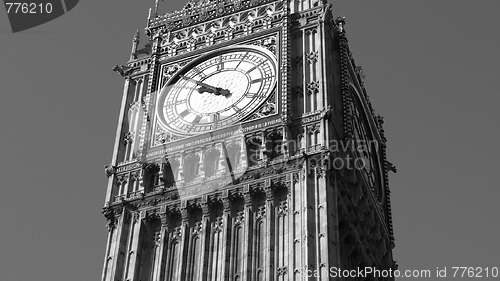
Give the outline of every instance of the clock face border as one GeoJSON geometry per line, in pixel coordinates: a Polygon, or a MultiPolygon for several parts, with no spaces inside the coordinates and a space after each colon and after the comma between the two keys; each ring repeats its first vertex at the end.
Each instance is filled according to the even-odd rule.
{"type": "MultiPolygon", "coordinates": [[[[167,132],[178,136],[182,138],[184,137],[195,136],[219,129],[223,127],[249,122],[245,120],[263,105],[273,94],[276,94],[279,77],[278,66],[278,60],[275,54],[269,50],[263,47],[252,45],[235,45],[221,48],[199,56],[193,59],[188,63],[183,66],[164,83],[160,79],[159,83],[164,85],[160,90],[156,98],[155,131],[161,129],[167,132]],[[180,76],[190,72],[197,66],[224,54],[238,53],[239,52],[256,53],[263,57],[266,64],[270,65],[272,77],[268,87],[264,89],[260,85],[258,94],[262,95],[259,99],[253,98],[243,107],[248,110],[229,115],[234,120],[229,120],[225,123],[221,122],[220,127],[217,122],[213,127],[208,123],[211,128],[192,132],[185,131],[175,126],[169,126],[163,110],[168,97],[170,96],[170,87],[180,80],[180,76]],[[247,108],[251,105],[250,109],[247,108]]],[[[218,70],[208,75],[221,75],[218,70]]],[[[260,65],[264,65],[263,62],[256,64],[255,69],[260,65]]],[[[238,99],[234,104],[237,104],[242,99],[238,99]]],[[[188,94],[188,99],[193,90],[188,94]]],[[[169,65],[176,65],[174,63],[169,65]]]]}

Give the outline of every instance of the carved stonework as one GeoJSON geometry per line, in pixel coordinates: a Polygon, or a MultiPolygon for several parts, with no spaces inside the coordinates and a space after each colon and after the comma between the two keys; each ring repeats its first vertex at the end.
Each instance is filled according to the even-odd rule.
{"type": "Polygon", "coordinates": [[[137,212],[133,212],[132,215],[132,220],[133,224],[135,224],[139,222],[140,220],[140,214],[137,212]]]}
{"type": "Polygon", "coordinates": [[[181,68],[177,65],[172,65],[170,66],[165,66],[163,69],[163,73],[162,88],[168,80],[181,68]]]}
{"type": "Polygon", "coordinates": [[[160,145],[162,144],[172,142],[181,139],[181,138],[166,131],[164,129],[157,125],[157,128],[155,132],[154,145],[160,145]]]}
{"type": "MultiPolygon", "coordinates": [[[[230,213],[231,209],[231,201],[229,197],[223,195],[222,201],[223,205],[223,209],[224,213],[230,213]]],[[[224,190],[223,193],[228,191],[226,190],[224,190]]]]}
{"type": "Polygon", "coordinates": [[[314,123],[316,124],[313,124],[307,127],[307,132],[309,135],[313,135],[319,133],[320,129],[320,124],[318,123],[314,123]]]}
{"type": "Polygon", "coordinates": [[[276,37],[272,36],[274,37],[265,38],[267,39],[262,40],[262,44],[261,46],[267,49],[273,53],[276,54],[276,37]]]}
{"type": "Polygon", "coordinates": [[[123,140],[125,144],[129,144],[133,142],[134,134],[133,132],[128,132],[124,134],[123,139],[123,140]]]}
{"type": "MultiPolygon", "coordinates": [[[[164,43],[160,51],[167,54],[163,57],[170,57],[232,39],[258,32],[264,29],[283,25],[284,4],[272,0],[246,1],[237,0],[232,1],[200,1],[197,3],[191,3],[188,8],[172,13],[159,16],[148,20],[147,34],[152,38],[155,34],[159,33],[164,43]],[[187,33],[187,26],[192,30],[198,30],[193,37],[193,33],[187,33]],[[265,7],[260,6],[268,2],[270,3],[265,7]],[[231,17],[224,17],[229,14],[231,17]],[[247,8],[252,8],[249,12],[247,8]],[[247,10],[238,12],[243,9],[247,10]]],[[[273,52],[276,52],[276,38],[268,40],[264,39],[260,44],[273,52]]]]}
{"type": "Polygon", "coordinates": [[[324,178],[326,174],[326,169],[322,167],[316,167],[316,176],[319,180],[319,178],[324,178]]]}
{"type": "Polygon", "coordinates": [[[355,69],[357,75],[361,78],[360,83],[363,84],[363,80],[365,79],[365,76],[363,72],[363,68],[361,66],[357,66],[355,69]]]}
{"type": "Polygon", "coordinates": [[[316,33],[317,33],[318,30],[317,27],[315,27],[313,28],[308,29],[304,32],[308,35],[312,35],[316,33]]]}
{"type": "Polygon", "coordinates": [[[313,81],[307,84],[307,91],[309,95],[311,95],[319,92],[319,81],[313,81]]]}
{"type": "Polygon", "coordinates": [[[105,217],[107,221],[107,225],[106,226],[109,232],[115,229],[116,229],[118,223],[118,219],[120,215],[121,211],[122,213],[121,209],[112,209],[106,208],[108,209],[104,209],[102,212],[105,217]]]}
{"type": "Polygon", "coordinates": [[[127,181],[128,176],[123,174],[121,175],[119,175],[116,179],[116,181],[118,185],[122,185],[128,182],[127,181]]]}
{"type": "MultiPolygon", "coordinates": [[[[125,78],[125,101],[117,140],[119,145],[110,164],[104,167],[109,183],[104,211],[109,231],[103,281],[121,280],[178,279],[277,280],[302,279],[310,269],[324,272],[333,260],[354,268],[363,263],[385,269],[395,265],[390,248],[393,244],[387,170],[395,169],[385,157],[385,144],[381,118],[375,117],[362,84],[363,70],[355,65],[345,37],[343,17],[336,20],[326,0],[187,0],[183,10],[159,16],[157,10],[150,14],[146,29],[150,45],[137,52],[139,37],[135,38],[129,63],[114,68],[125,78]],[[375,139],[382,140],[375,158],[381,172],[375,181],[370,171],[350,171],[332,167],[333,160],[347,155],[327,151],[325,146],[335,141],[348,142],[357,136],[348,133],[351,127],[362,132],[360,117],[375,139]],[[248,85],[241,85],[241,99],[249,98],[243,108],[235,107],[228,114],[241,119],[238,124],[221,110],[214,116],[209,116],[214,110],[236,102],[206,95],[220,95],[223,91],[212,88],[236,86],[238,76],[227,76],[228,81],[217,83],[205,69],[227,71],[241,66],[248,77],[248,85]],[[243,55],[245,47],[272,56],[273,69],[254,72],[267,58],[260,56],[243,55]],[[177,98],[168,98],[166,84],[178,78],[181,89],[177,98]],[[198,106],[207,112],[196,112],[190,95],[200,95],[207,104],[198,106]],[[226,61],[224,56],[230,49],[241,52],[241,61],[226,61]],[[187,132],[175,129],[177,121],[185,125],[200,123],[199,130],[184,126],[187,132]],[[161,114],[170,115],[172,109],[186,121],[162,118],[161,114]],[[375,186],[384,199],[377,199],[369,189],[375,186]],[[320,259],[307,259],[318,255],[318,245],[326,255],[320,259]],[[273,86],[258,86],[264,81],[274,81],[273,86]],[[254,69],[250,62],[259,64],[254,69]],[[268,90],[267,95],[258,95],[268,90]]],[[[349,156],[361,158],[361,151],[349,156]]]]}
{"type": "Polygon", "coordinates": [[[161,225],[157,225],[153,235],[153,246],[155,247],[159,247],[161,242],[161,225]]]}
{"type": "Polygon", "coordinates": [[[256,213],[256,219],[265,219],[266,215],[266,208],[265,206],[261,206],[259,207],[258,208],[258,209],[256,213]]]}
{"type": "Polygon", "coordinates": [[[266,39],[257,40],[251,43],[252,44],[258,46],[263,47],[269,50],[274,54],[276,55],[276,37],[274,36],[270,36],[272,37],[264,38],[266,39]]]}
{"type": "Polygon", "coordinates": [[[105,173],[108,178],[116,172],[116,167],[111,165],[110,163],[109,165],[105,165],[104,168],[105,169],[105,173]]]}
{"type": "Polygon", "coordinates": [[[119,73],[122,77],[126,77],[131,75],[133,71],[133,69],[134,68],[123,65],[116,65],[111,69],[114,71],[119,73]]]}
{"type": "Polygon", "coordinates": [[[192,233],[193,235],[197,235],[201,234],[203,227],[202,228],[202,223],[200,222],[196,222],[193,227],[192,229],[192,233]]]}
{"type": "Polygon", "coordinates": [[[277,270],[277,274],[278,276],[282,275],[286,275],[288,273],[288,269],[285,265],[284,267],[278,267],[277,270]]]}
{"type": "Polygon", "coordinates": [[[315,52],[311,52],[306,55],[306,59],[309,64],[310,64],[314,63],[318,61],[318,51],[313,51],[315,52]]]}
{"type": "Polygon", "coordinates": [[[340,16],[335,19],[335,23],[337,28],[337,30],[339,33],[343,33],[345,32],[344,28],[345,22],[345,17],[340,16]]]}
{"type": "Polygon", "coordinates": [[[288,213],[288,206],[287,201],[283,201],[279,203],[278,210],[278,215],[281,216],[286,216],[288,213]]]}
{"type": "Polygon", "coordinates": [[[242,224],[244,221],[244,212],[238,212],[235,217],[235,224],[242,224]]]}
{"type": "Polygon", "coordinates": [[[176,227],[172,233],[172,240],[180,240],[182,237],[182,227],[176,227]]]}
{"type": "Polygon", "coordinates": [[[269,98],[257,111],[257,112],[250,116],[247,120],[247,121],[256,119],[261,118],[272,115],[277,113],[275,93],[274,91],[273,93],[269,98]]]}
{"type": "Polygon", "coordinates": [[[223,229],[223,218],[221,217],[217,217],[215,220],[214,225],[213,227],[215,232],[221,232],[223,229]]]}

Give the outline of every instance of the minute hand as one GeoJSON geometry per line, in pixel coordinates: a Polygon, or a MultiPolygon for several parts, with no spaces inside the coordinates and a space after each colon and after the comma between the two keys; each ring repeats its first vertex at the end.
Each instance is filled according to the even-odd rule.
{"type": "Polygon", "coordinates": [[[217,95],[223,95],[227,97],[230,93],[229,90],[220,88],[219,87],[215,87],[207,84],[188,77],[181,75],[180,76],[180,77],[187,80],[195,83],[199,86],[201,86],[201,88],[197,90],[201,93],[206,92],[208,92],[213,93],[217,95]]]}

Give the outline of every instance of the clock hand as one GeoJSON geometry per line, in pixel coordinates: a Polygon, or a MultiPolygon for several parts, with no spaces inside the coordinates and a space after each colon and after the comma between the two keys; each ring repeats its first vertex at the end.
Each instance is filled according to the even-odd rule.
{"type": "Polygon", "coordinates": [[[210,85],[204,83],[188,77],[181,75],[179,75],[180,77],[184,79],[195,83],[199,86],[204,87],[204,88],[209,90],[210,91],[216,91],[216,87],[214,87],[210,85]]]}
{"type": "Polygon", "coordinates": [[[201,87],[196,90],[201,94],[206,92],[215,94],[216,96],[222,95],[228,99],[231,94],[229,90],[218,87],[209,86],[208,84],[208,88],[205,83],[205,85],[201,85],[199,86],[201,87]]]}
{"type": "Polygon", "coordinates": [[[222,95],[226,97],[226,98],[230,96],[231,94],[229,90],[220,88],[221,87],[215,87],[207,84],[188,77],[182,75],[178,75],[182,78],[195,83],[201,87],[197,89],[200,94],[206,92],[212,93],[216,95],[222,95]]]}
{"type": "Polygon", "coordinates": [[[226,89],[223,89],[219,87],[214,88],[216,89],[213,93],[216,95],[222,95],[226,97],[227,98],[231,95],[230,91],[226,89]]]}

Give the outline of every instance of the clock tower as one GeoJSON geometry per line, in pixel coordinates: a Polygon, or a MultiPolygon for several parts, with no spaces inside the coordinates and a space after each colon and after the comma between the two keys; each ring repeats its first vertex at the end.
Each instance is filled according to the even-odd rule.
{"type": "Polygon", "coordinates": [[[394,242],[392,227],[388,172],[395,169],[386,159],[386,144],[382,117],[375,114],[364,87],[361,69],[354,62],[347,43],[344,17],[334,17],[332,5],[323,0],[202,0],[188,2],[182,10],[162,15],[150,11],[146,27],[147,45],[139,50],[139,32],[134,36],[129,62],[113,67],[125,80],[114,150],[111,163],[105,167],[108,183],[103,213],[107,220],[108,234],[102,277],[102,281],[238,280],[242,281],[329,280],[394,280],[386,273],[396,268],[392,253],[394,242]],[[347,273],[358,269],[367,270],[360,276],[347,273]]]}

